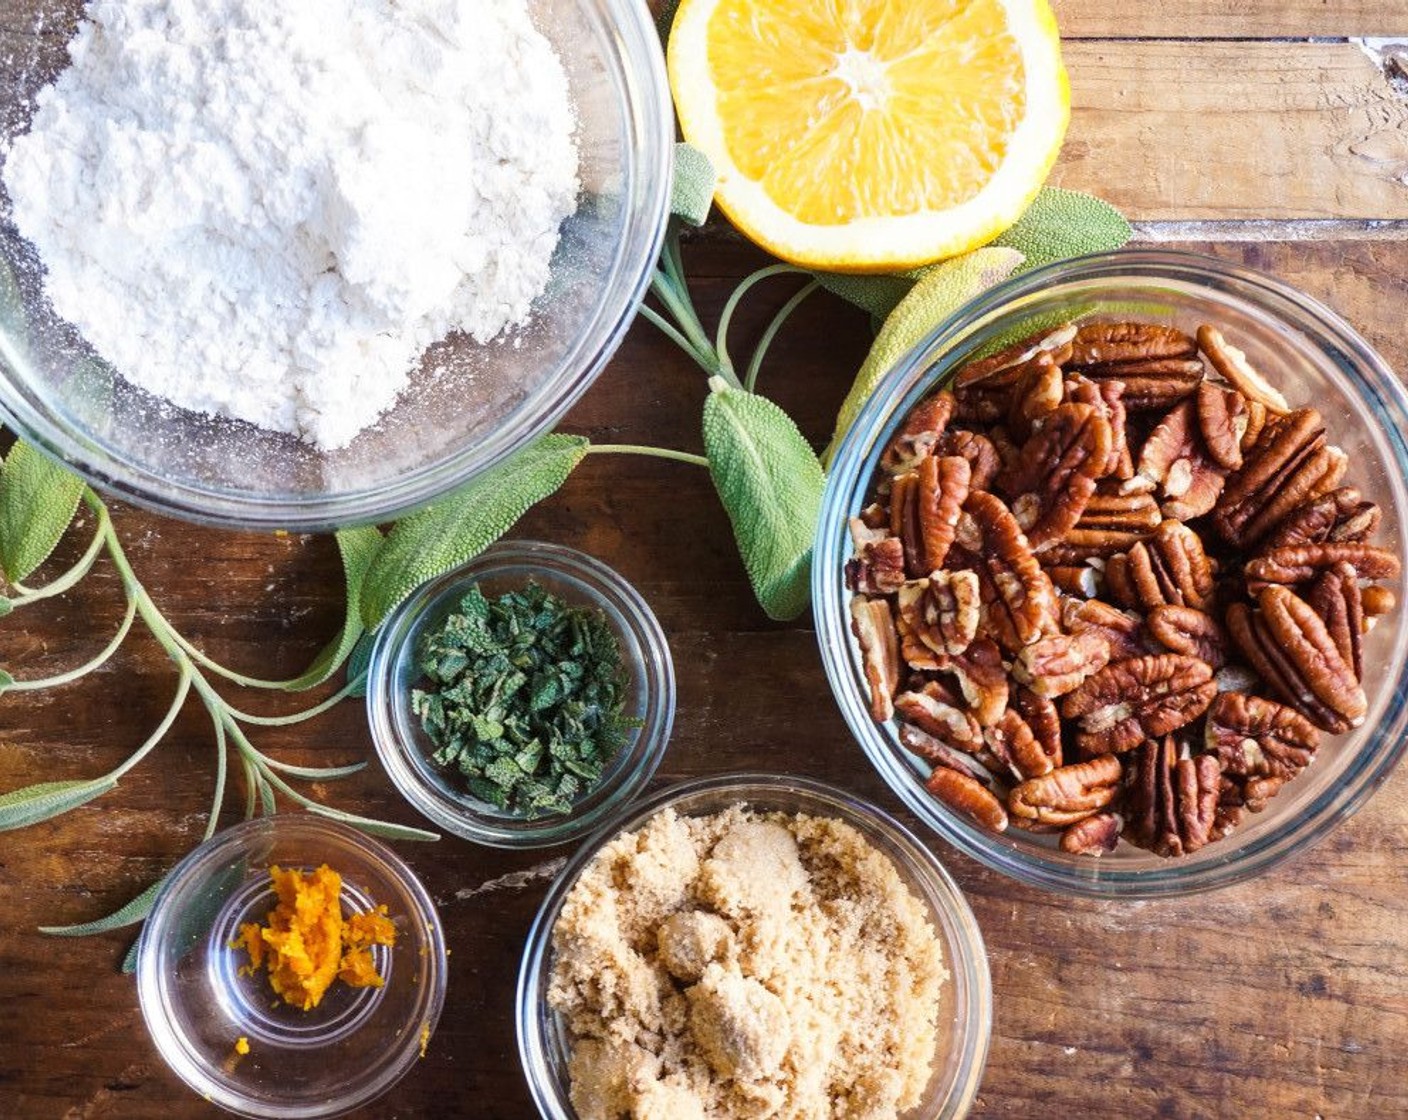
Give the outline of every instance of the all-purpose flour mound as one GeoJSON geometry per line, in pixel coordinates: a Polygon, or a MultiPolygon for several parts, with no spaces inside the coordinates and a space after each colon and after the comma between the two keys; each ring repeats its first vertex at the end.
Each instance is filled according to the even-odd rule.
{"type": "Polygon", "coordinates": [[[179,405],[295,434],[328,449],[343,446],[391,404],[425,347],[458,328],[484,343],[525,318],[545,283],[560,224],[575,207],[577,158],[566,78],[552,47],[531,24],[525,0],[128,0],[118,4],[93,1],[70,47],[71,66],[40,94],[31,132],[15,140],[3,170],[16,225],[40,252],[51,302],[125,378],[179,405]]]}

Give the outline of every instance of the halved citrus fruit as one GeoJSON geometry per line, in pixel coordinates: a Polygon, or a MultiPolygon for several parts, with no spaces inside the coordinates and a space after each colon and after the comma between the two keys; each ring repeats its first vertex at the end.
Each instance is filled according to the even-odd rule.
{"type": "Polygon", "coordinates": [[[669,74],[684,137],[710,156],[719,174],[716,202],[744,233],[779,257],[808,267],[857,272],[887,271],[924,264],[984,244],[1014,222],[1039,190],[1059,151],[1069,117],[1069,89],[1054,18],[1046,0],[682,0],[669,43],[669,74]]]}

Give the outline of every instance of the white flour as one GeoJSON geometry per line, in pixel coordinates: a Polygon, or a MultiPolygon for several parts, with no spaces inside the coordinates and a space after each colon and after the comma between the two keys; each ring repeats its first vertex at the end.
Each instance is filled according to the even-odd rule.
{"type": "Polygon", "coordinates": [[[560,224],[575,208],[577,157],[566,81],[560,61],[531,23],[524,0],[93,0],[70,48],[72,66],[40,94],[31,133],[14,141],[3,170],[17,228],[39,249],[53,306],[127,379],[183,407],[289,432],[328,449],[345,445],[392,403],[424,348],[458,328],[484,343],[525,318],[545,283],[560,224]]]}

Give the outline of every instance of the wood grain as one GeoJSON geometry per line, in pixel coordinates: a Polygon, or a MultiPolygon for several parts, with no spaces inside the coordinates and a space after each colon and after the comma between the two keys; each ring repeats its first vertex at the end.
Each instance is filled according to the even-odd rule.
{"type": "Polygon", "coordinates": [[[1250,38],[1283,39],[1326,37],[1408,35],[1408,8],[1373,0],[1182,0],[1178,3],[1135,3],[1115,6],[1103,0],[1051,0],[1063,35],[1073,37],[1106,38],[1250,38]]]}
{"type": "MultiPolygon", "coordinates": [[[[1378,1117],[1408,1114],[1408,939],[1400,909],[1408,890],[1408,772],[1399,771],[1361,813],[1321,845],[1254,883],[1191,899],[1139,904],[1071,901],[1018,885],[934,844],[967,893],[987,940],[995,989],[994,1043],[975,1116],[1022,1118],[1088,1114],[1134,1117],[1378,1117]]],[[[4,836],[0,860],[0,1115],[20,1117],[198,1118],[211,1112],[168,1073],[146,1039],[131,980],[115,973],[129,934],[60,942],[35,934],[36,924],[88,919],[125,902],[200,836],[213,769],[210,731],[192,707],[169,742],[110,796],[56,821],[4,836]]],[[[759,768],[810,775],[837,782],[909,819],[861,756],[830,701],[808,624],[770,624],[755,606],[706,473],[690,466],[605,455],[588,459],[557,497],[527,515],[516,532],[587,548],[636,582],[668,632],[680,677],[678,726],[656,786],[687,776],[759,768]]],[[[510,1019],[514,971],[527,929],[561,850],[512,855],[451,841],[397,845],[439,902],[452,952],[448,1008],[424,1062],[362,1117],[474,1116],[486,1120],[520,1120],[533,1114],[519,1072],[510,1019]]],[[[337,558],[327,538],[283,538],[204,531],[121,507],[116,516],[140,574],[179,627],[222,661],[269,675],[296,671],[338,625],[337,558]]],[[[0,791],[49,775],[91,775],[115,764],[159,718],[174,684],[169,665],[150,641],[134,641],[105,672],[62,692],[5,698],[0,733],[0,791]]],[[[1345,313],[1399,369],[1408,369],[1401,308],[1408,293],[1408,245],[1380,242],[1220,245],[1213,252],[1288,279],[1345,313]]],[[[642,440],[697,451],[702,375],[642,323],[564,427],[604,441],[642,440]]],[[[802,308],[763,372],[763,385],[820,442],[868,339],[865,317],[821,295],[802,308]]],[[[106,572],[48,611],[13,615],[0,626],[0,660],[23,676],[78,663],[119,618],[119,590],[106,572]]],[[[301,729],[257,729],[257,743],[288,761],[331,764],[368,756],[368,738],[358,705],[348,703],[301,729]]],[[[735,242],[691,243],[686,258],[706,320],[715,315],[733,282],[763,259],[735,242]]],[[[316,790],[329,803],[418,824],[374,764],[368,773],[316,790]]],[[[780,280],[745,307],[738,329],[740,353],[796,282],[780,280]]],[[[249,698],[260,710],[291,709],[291,698],[249,698]]],[[[84,543],[81,530],[63,545],[68,558],[84,543]]]]}
{"type": "Polygon", "coordinates": [[[1242,219],[1402,220],[1408,217],[1408,99],[1396,93],[1360,48],[1345,43],[1073,42],[1064,47],[1072,81],[1073,119],[1053,184],[1098,193],[1135,220],[1242,219]]]}

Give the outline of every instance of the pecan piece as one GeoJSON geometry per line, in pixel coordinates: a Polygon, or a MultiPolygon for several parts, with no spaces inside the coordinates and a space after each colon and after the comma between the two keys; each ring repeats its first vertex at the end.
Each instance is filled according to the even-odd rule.
{"type": "Polygon", "coordinates": [[[1051,412],[1063,402],[1064,384],[1061,368],[1052,360],[1050,353],[1042,352],[1020,368],[1020,375],[1014,383],[1007,413],[1007,428],[1014,438],[1024,439],[1030,434],[1034,422],[1051,412]]]}
{"type": "Polygon", "coordinates": [[[961,457],[969,461],[970,469],[970,490],[989,490],[1002,465],[998,452],[991,440],[980,434],[964,429],[946,431],[936,448],[936,454],[947,457],[961,457]]]}
{"type": "Polygon", "coordinates": [[[1243,461],[1242,442],[1249,424],[1246,400],[1240,392],[1205,381],[1199,385],[1196,401],[1198,425],[1203,445],[1212,461],[1227,471],[1239,470],[1243,461]]]}
{"type": "Polygon", "coordinates": [[[1211,615],[1195,608],[1169,604],[1163,604],[1150,609],[1146,622],[1150,634],[1171,652],[1196,657],[1206,662],[1216,671],[1227,663],[1227,640],[1217,620],[1211,615]]]}
{"type": "Polygon", "coordinates": [[[1145,739],[1169,734],[1198,718],[1205,711],[1218,691],[1210,665],[1198,658],[1173,654],[1155,654],[1111,663],[1064,698],[1060,712],[1065,718],[1079,721],[1076,743],[1084,753],[1121,752],[1134,748],[1145,739]]]}
{"type": "Polygon", "coordinates": [[[1243,604],[1233,604],[1225,614],[1228,633],[1248,662],[1280,698],[1297,709],[1321,729],[1336,734],[1362,723],[1368,705],[1361,685],[1312,607],[1284,586],[1271,585],[1258,594],[1259,611],[1253,612],[1243,604]]]}
{"type": "Polygon", "coordinates": [[[1220,797],[1220,763],[1215,755],[1202,754],[1194,758],[1178,759],[1178,746],[1171,735],[1145,744],[1136,755],[1127,801],[1130,814],[1129,838],[1136,844],[1164,857],[1192,854],[1210,841],[1220,797]]]}
{"type": "Polygon", "coordinates": [[[1311,588],[1306,601],[1325,623],[1327,631],[1344,661],[1352,670],[1357,680],[1364,680],[1362,642],[1365,631],[1365,617],[1361,590],[1355,568],[1344,562],[1340,562],[1322,572],[1311,588]]]}
{"type": "Polygon", "coordinates": [[[1396,554],[1384,548],[1360,542],[1328,542],[1284,547],[1270,550],[1247,562],[1244,568],[1248,589],[1254,593],[1271,584],[1297,585],[1314,579],[1323,571],[1344,564],[1353,570],[1357,578],[1372,580],[1394,579],[1400,574],[1400,563],[1396,554]]]}
{"type": "Polygon", "coordinates": [[[1190,398],[1169,411],[1155,427],[1141,449],[1136,475],[1125,486],[1126,493],[1156,488],[1165,500],[1162,507],[1163,516],[1183,520],[1190,520],[1209,512],[1217,502],[1225,482],[1225,472],[1205,450],[1198,432],[1197,402],[1190,398]]]}
{"type": "Polygon", "coordinates": [[[982,628],[1013,654],[1044,633],[1055,632],[1055,591],[1011,511],[993,493],[972,491],[959,522],[959,538],[979,578],[983,604],[981,620],[982,628]]]}
{"type": "Polygon", "coordinates": [[[888,473],[897,475],[907,473],[933,452],[943,436],[955,410],[954,394],[946,390],[941,390],[920,403],[906,419],[881,458],[881,468],[888,473]]]}
{"type": "Polygon", "coordinates": [[[1072,633],[1095,632],[1105,639],[1113,662],[1142,656],[1149,652],[1140,636],[1141,620],[1103,601],[1094,599],[1083,602],[1068,600],[1062,604],[1062,624],[1072,633]]]}
{"type": "Polygon", "coordinates": [[[1095,597],[1099,590],[1099,579],[1096,570],[1087,564],[1059,564],[1043,563],[1043,567],[1055,588],[1069,596],[1091,599],[1095,597]]]}
{"type": "Polygon", "coordinates": [[[1237,692],[1226,692],[1219,695],[1208,711],[1205,735],[1207,749],[1216,753],[1221,761],[1223,774],[1241,777],[1276,777],[1286,780],[1293,778],[1314,758],[1320,743],[1320,732],[1310,721],[1290,707],[1258,696],[1237,692]]]}
{"type": "Polygon", "coordinates": [[[1093,627],[1070,635],[1058,634],[1043,638],[1024,647],[1013,662],[1012,675],[1020,683],[1025,685],[1038,696],[1050,699],[1062,696],[1074,690],[1088,677],[1104,668],[1110,659],[1110,647],[1104,636],[1093,627]]]}
{"type": "Polygon", "coordinates": [[[1109,812],[1100,812],[1069,825],[1062,833],[1059,844],[1062,851],[1072,854],[1096,857],[1114,850],[1118,843],[1122,822],[1117,814],[1109,812]]]}
{"type": "Polygon", "coordinates": [[[1138,543],[1121,557],[1112,557],[1106,568],[1107,583],[1114,596],[1126,606],[1149,610],[1161,604],[1172,604],[1204,609],[1211,601],[1215,586],[1214,572],[1199,535],[1177,520],[1165,520],[1148,541],[1138,543]]]}
{"type": "Polygon", "coordinates": [[[1075,526],[1096,489],[1096,481],[1107,472],[1113,436],[1108,420],[1090,405],[1065,404],[1043,417],[1021,450],[1016,467],[1000,474],[996,485],[1013,498],[1012,509],[1033,548],[1039,551],[1056,543],[1065,533],[1075,526]]]}
{"type": "Polygon", "coordinates": [[[894,708],[899,718],[952,748],[971,754],[981,749],[984,744],[982,729],[972,715],[948,702],[941,689],[928,685],[920,691],[901,692],[893,699],[894,708]]]}
{"type": "Polygon", "coordinates": [[[868,528],[862,518],[852,518],[850,524],[852,537],[856,547],[856,555],[847,563],[845,571],[847,585],[851,590],[873,595],[894,594],[905,582],[904,558],[902,542],[885,531],[868,528]]]}
{"type": "Polygon", "coordinates": [[[1265,539],[1261,548],[1266,551],[1285,547],[1328,542],[1364,542],[1376,532],[1383,513],[1375,503],[1363,501],[1357,489],[1345,485],[1297,507],[1265,539]]]}
{"type": "Polygon", "coordinates": [[[1118,794],[1122,765],[1114,754],[1105,754],[1086,761],[1056,768],[1044,775],[1027,780],[1014,788],[1008,796],[1008,809],[1013,816],[1048,825],[1065,826],[1088,817],[1109,805],[1118,794]]]}
{"type": "Polygon", "coordinates": [[[1373,585],[1361,590],[1362,609],[1366,619],[1365,627],[1366,631],[1375,619],[1393,610],[1396,604],[1396,597],[1392,591],[1381,586],[1373,585]]]}
{"type": "Polygon", "coordinates": [[[881,723],[893,715],[893,698],[898,687],[901,670],[897,632],[889,604],[886,600],[856,595],[851,599],[850,608],[852,630],[860,646],[864,673],[870,689],[872,717],[881,723]]]}
{"type": "Polygon", "coordinates": [[[1012,704],[1026,722],[1043,752],[1051,761],[1053,766],[1059,767],[1063,762],[1061,727],[1059,712],[1052,699],[1040,696],[1028,688],[1019,686],[1013,691],[1012,704]]]}
{"type": "Polygon", "coordinates": [[[1002,832],[1008,827],[1008,815],[1002,804],[992,792],[976,779],[964,772],[941,766],[934,769],[926,783],[927,790],[949,808],[991,831],[1002,832]]]}
{"type": "Polygon", "coordinates": [[[1274,414],[1281,415],[1291,411],[1285,397],[1251,366],[1243,352],[1227,343],[1220,330],[1210,325],[1203,325],[1198,328],[1197,341],[1200,349],[1219,374],[1249,400],[1258,402],[1274,414]]]}
{"type": "Polygon", "coordinates": [[[1075,333],[1068,365],[1077,367],[1126,361],[1189,358],[1198,351],[1194,339],[1173,327],[1141,322],[1114,322],[1102,321],[1084,325],[1075,333]]]}
{"type": "Polygon", "coordinates": [[[931,765],[955,770],[972,778],[991,790],[995,785],[992,775],[974,756],[954,749],[946,743],[907,723],[899,723],[899,739],[902,746],[931,765]]]}
{"type": "Polygon", "coordinates": [[[1129,479],[1133,472],[1132,459],[1127,437],[1127,410],[1123,402],[1124,382],[1111,380],[1097,383],[1077,374],[1065,381],[1066,398],[1070,403],[1090,404],[1109,422],[1112,434],[1111,453],[1104,473],[1117,479],[1129,479]]]}

